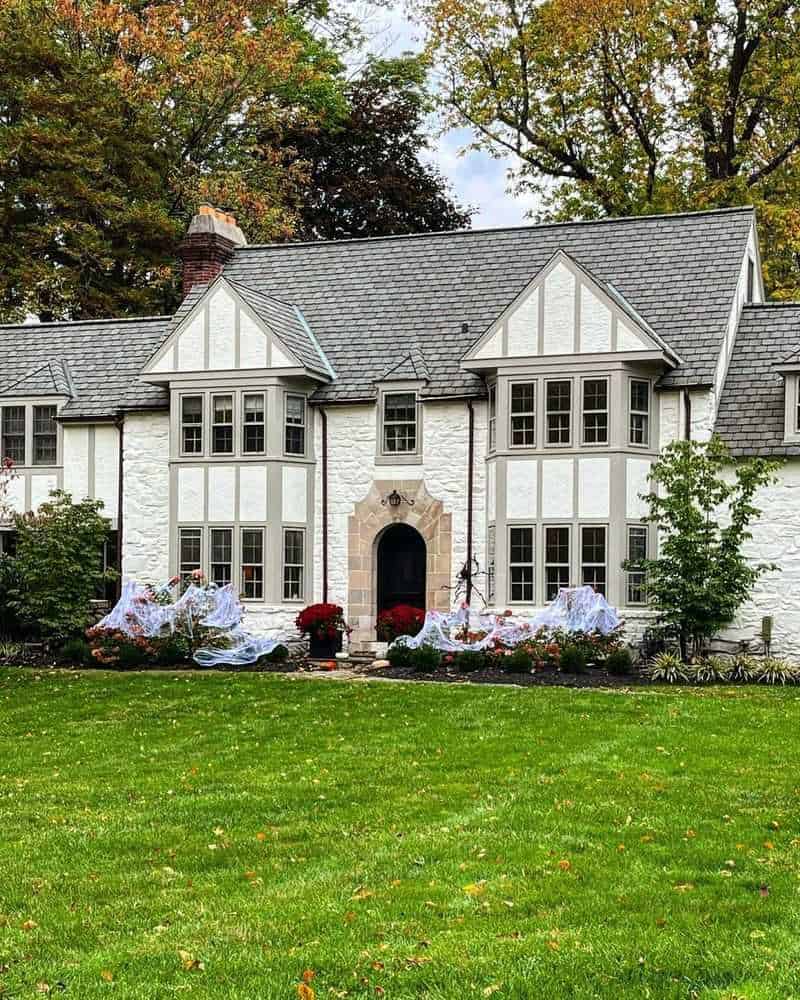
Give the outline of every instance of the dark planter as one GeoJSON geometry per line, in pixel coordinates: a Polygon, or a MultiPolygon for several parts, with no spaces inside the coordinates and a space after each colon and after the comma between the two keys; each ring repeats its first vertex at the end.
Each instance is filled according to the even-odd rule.
{"type": "Polygon", "coordinates": [[[337,632],[336,637],[332,639],[327,637],[321,639],[314,636],[309,636],[310,656],[313,659],[330,659],[334,658],[336,654],[342,650],[343,632],[337,632]]]}

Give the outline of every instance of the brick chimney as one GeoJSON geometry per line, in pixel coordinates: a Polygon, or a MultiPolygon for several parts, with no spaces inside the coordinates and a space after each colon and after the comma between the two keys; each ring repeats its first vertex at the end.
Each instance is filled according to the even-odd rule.
{"type": "Polygon", "coordinates": [[[236,247],[248,244],[234,217],[208,205],[201,205],[197,213],[192,219],[179,251],[182,262],[182,290],[184,299],[194,284],[211,282],[222,270],[224,265],[232,256],[236,247]]]}

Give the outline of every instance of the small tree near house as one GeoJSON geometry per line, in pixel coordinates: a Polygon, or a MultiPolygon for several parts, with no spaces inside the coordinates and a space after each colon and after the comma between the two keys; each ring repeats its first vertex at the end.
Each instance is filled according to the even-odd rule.
{"type": "Polygon", "coordinates": [[[10,595],[10,602],[22,622],[44,638],[64,639],[79,634],[90,622],[91,601],[105,581],[114,577],[113,571],[103,571],[101,558],[102,550],[110,529],[109,520],[101,515],[102,501],[85,499],[75,504],[68,493],[59,490],[51,492],[49,500],[41,504],[36,512],[13,515],[17,535],[16,561],[17,583],[10,595]]]}
{"type": "Polygon", "coordinates": [[[750,563],[742,551],[745,542],[751,538],[750,526],[762,513],[753,503],[757,490],[775,481],[776,463],[757,458],[734,463],[725,444],[716,436],[708,442],[676,441],[665,448],[649,474],[656,491],[642,497],[650,510],[644,520],[658,525],[659,547],[657,557],[627,568],[642,568],[646,571],[649,602],[657,612],[659,623],[677,631],[683,660],[731,621],[761,575],[775,567],[768,563],[750,563]]]}

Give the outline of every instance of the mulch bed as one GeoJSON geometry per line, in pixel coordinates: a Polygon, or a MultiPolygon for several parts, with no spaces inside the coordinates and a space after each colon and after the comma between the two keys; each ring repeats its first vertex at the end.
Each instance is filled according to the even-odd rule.
{"type": "Polygon", "coordinates": [[[647,685],[652,682],[643,675],[635,671],[628,675],[615,675],[602,668],[587,667],[586,671],[578,674],[549,670],[543,670],[532,673],[513,673],[496,669],[470,672],[461,672],[444,668],[428,673],[417,671],[411,668],[388,667],[380,669],[366,670],[368,674],[392,679],[413,681],[420,680],[447,683],[484,683],[523,686],[557,686],[577,688],[604,688],[613,687],[622,688],[637,685],[647,685]]]}

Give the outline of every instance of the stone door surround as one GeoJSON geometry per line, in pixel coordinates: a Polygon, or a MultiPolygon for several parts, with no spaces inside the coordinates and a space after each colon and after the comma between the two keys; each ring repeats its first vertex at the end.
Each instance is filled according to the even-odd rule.
{"type": "Polygon", "coordinates": [[[348,517],[348,598],[347,619],[353,630],[350,640],[352,647],[358,648],[375,641],[375,621],[377,610],[377,548],[380,537],[387,527],[397,523],[405,523],[418,530],[426,545],[426,610],[450,610],[451,594],[446,588],[452,586],[452,515],[444,512],[443,503],[431,496],[422,480],[392,480],[375,480],[365,497],[354,505],[354,513],[348,517]],[[394,490],[414,501],[413,506],[403,502],[395,509],[381,502],[394,490]]]}

